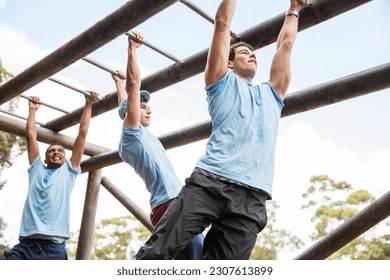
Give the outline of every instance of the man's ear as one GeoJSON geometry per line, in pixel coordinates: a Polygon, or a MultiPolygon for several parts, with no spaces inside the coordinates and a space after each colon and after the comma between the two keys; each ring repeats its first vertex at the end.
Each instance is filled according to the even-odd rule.
{"type": "Polygon", "coordinates": [[[228,60],[227,67],[231,69],[233,69],[233,65],[232,61],[228,60]]]}
{"type": "Polygon", "coordinates": [[[44,160],[44,164],[47,164],[46,159],[44,160]]]}

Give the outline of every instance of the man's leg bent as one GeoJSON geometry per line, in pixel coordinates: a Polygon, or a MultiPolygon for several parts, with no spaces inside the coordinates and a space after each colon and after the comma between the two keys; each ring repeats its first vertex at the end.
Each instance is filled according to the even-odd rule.
{"type": "Polygon", "coordinates": [[[152,235],[138,252],[135,257],[137,259],[172,259],[192,240],[195,235],[202,233],[205,228],[216,218],[217,214],[220,210],[214,196],[207,187],[208,182],[208,177],[196,174],[187,179],[187,183],[163,216],[153,232],[152,235]]]}
{"type": "Polygon", "coordinates": [[[204,259],[248,260],[256,241],[257,235],[266,225],[267,219],[266,207],[265,203],[268,196],[259,192],[239,186],[230,186],[236,191],[231,197],[231,201],[225,212],[212,226],[206,236],[204,246],[204,259]]]}

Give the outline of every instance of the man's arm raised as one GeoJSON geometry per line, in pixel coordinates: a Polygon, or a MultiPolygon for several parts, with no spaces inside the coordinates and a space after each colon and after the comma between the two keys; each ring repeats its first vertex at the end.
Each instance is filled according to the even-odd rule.
{"type": "Polygon", "coordinates": [[[39,154],[39,149],[37,139],[36,118],[36,111],[39,109],[40,105],[39,100],[40,102],[40,98],[36,96],[31,96],[32,100],[29,100],[29,111],[26,126],[27,147],[29,164],[31,165],[36,158],[39,154]]]}
{"type": "Polygon", "coordinates": [[[207,62],[205,70],[205,80],[206,86],[210,85],[214,83],[223,77],[227,70],[229,52],[230,44],[230,29],[232,20],[235,10],[236,0],[223,0],[220,4],[216,12],[214,30],[213,36],[211,44],[208,55],[207,62]]]}
{"type": "Polygon", "coordinates": [[[128,42],[128,57],[126,79],[127,105],[126,116],[124,120],[124,125],[135,129],[139,129],[141,112],[140,105],[140,94],[139,94],[141,83],[141,78],[139,66],[137,60],[136,50],[141,46],[143,38],[142,34],[134,31],[137,41],[134,40],[129,37],[128,42]]]}
{"type": "Polygon", "coordinates": [[[284,99],[290,83],[291,77],[291,72],[290,59],[294,43],[297,35],[298,29],[298,24],[299,12],[303,7],[302,3],[305,3],[309,0],[290,0],[290,7],[286,14],[285,18],[284,23],[278,37],[276,45],[276,51],[271,64],[270,75],[269,83],[273,86],[276,91],[281,98],[284,99]]]}
{"type": "Polygon", "coordinates": [[[79,131],[73,146],[72,153],[70,161],[74,169],[79,169],[81,161],[84,151],[86,141],[86,137],[88,132],[90,120],[92,115],[92,106],[94,102],[98,100],[98,94],[94,92],[90,92],[90,95],[85,97],[86,100],[84,108],[80,121],[79,131]]]}

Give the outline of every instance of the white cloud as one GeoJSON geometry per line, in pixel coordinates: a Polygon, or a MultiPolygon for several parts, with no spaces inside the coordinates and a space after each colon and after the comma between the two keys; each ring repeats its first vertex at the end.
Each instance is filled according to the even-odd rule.
{"type": "Polygon", "coordinates": [[[390,187],[390,177],[389,173],[390,165],[390,150],[378,150],[372,152],[367,158],[364,175],[362,179],[361,187],[365,189],[371,190],[378,197],[389,191],[390,187]]]}
{"type": "Polygon", "coordinates": [[[14,74],[17,74],[30,66],[46,55],[51,51],[43,49],[37,45],[28,40],[28,38],[26,34],[13,29],[5,25],[0,25],[0,35],[1,39],[0,50],[1,58],[3,66],[8,71],[14,74]]]}
{"type": "Polygon", "coordinates": [[[7,0],[0,0],[0,15],[1,15],[7,3],[7,0]]]}

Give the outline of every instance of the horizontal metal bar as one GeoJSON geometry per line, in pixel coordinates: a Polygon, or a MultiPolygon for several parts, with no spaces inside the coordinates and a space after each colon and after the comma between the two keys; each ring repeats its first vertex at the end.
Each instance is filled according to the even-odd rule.
{"type": "MultiPolygon", "coordinates": [[[[3,113],[7,114],[11,116],[25,120],[27,120],[27,118],[22,116],[18,114],[16,114],[12,112],[7,111],[0,108],[0,112],[3,113]]],[[[40,122],[36,121],[36,124],[38,124],[43,127],[46,125],[40,122]]]]}
{"type": "Polygon", "coordinates": [[[61,81],[55,78],[50,77],[50,78],[47,79],[49,80],[64,86],[77,92],[81,93],[86,96],[88,96],[91,94],[89,93],[84,90],[79,89],[71,85],[61,81]]]}
{"type": "Polygon", "coordinates": [[[86,30],[74,38],[70,40],[62,46],[4,84],[0,86],[0,105],[6,102],[51,76],[103,46],[125,32],[134,28],[147,20],[161,11],[178,2],[178,0],[139,0],[135,1],[128,1],[116,10],[102,19],[86,30]]]}
{"type": "Polygon", "coordinates": [[[95,66],[112,74],[113,75],[115,75],[122,79],[125,79],[125,77],[121,75],[119,75],[117,71],[106,66],[105,66],[98,62],[87,57],[85,57],[81,59],[95,66]]]}
{"type": "MultiPolygon", "coordinates": [[[[71,113],[67,111],[55,106],[49,104],[42,101],[37,102],[42,105],[53,109],[64,113],[66,114],[70,114],[71,113]]],[[[34,100],[30,97],[23,94],[20,94],[19,96],[28,100],[32,101],[34,100]]]]}
{"type": "MultiPolygon", "coordinates": [[[[202,17],[208,21],[213,24],[215,24],[215,20],[209,15],[193,3],[187,0],[180,0],[181,4],[182,3],[189,8],[202,17]]],[[[241,37],[240,36],[232,31],[230,31],[230,33],[231,37],[237,40],[241,37]]]]}
{"type": "Polygon", "coordinates": [[[162,50],[155,46],[143,39],[141,43],[139,40],[138,40],[133,32],[129,31],[124,34],[128,36],[132,39],[143,44],[144,45],[155,51],[172,60],[178,63],[183,63],[183,61],[168,53],[162,50]]]}
{"type": "MultiPolygon", "coordinates": [[[[73,147],[75,139],[69,136],[55,132],[45,127],[37,126],[37,140],[46,144],[59,143],[64,146],[64,148],[71,150],[73,147]]],[[[12,118],[6,116],[0,117],[0,131],[2,131],[16,135],[26,137],[26,122],[22,122],[12,118]]],[[[110,151],[110,149],[90,143],[85,143],[84,155],[94,156],[110,151]]]]}

